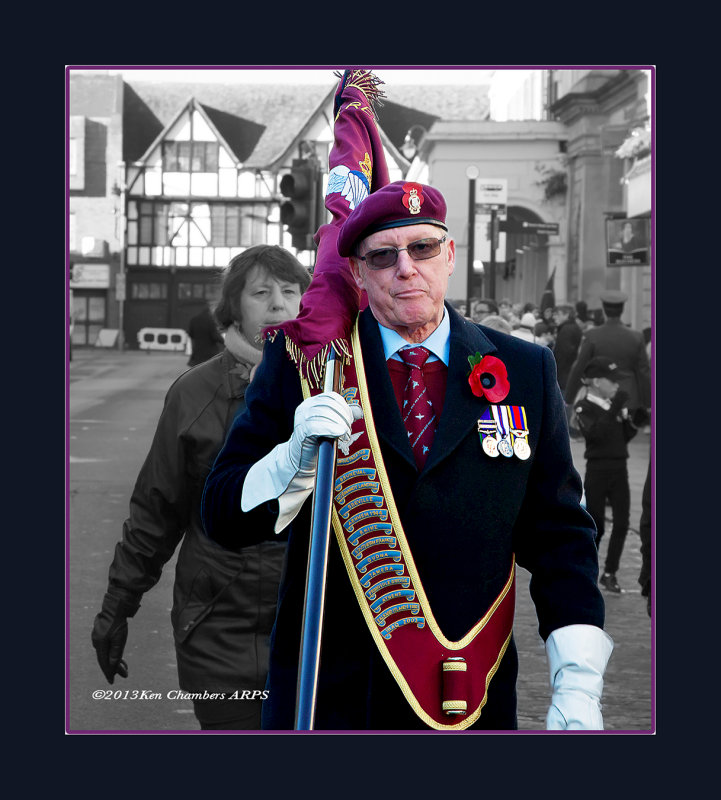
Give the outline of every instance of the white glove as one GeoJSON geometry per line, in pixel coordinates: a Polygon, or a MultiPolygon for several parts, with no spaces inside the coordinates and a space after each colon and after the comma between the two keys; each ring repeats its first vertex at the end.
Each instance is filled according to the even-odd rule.
{"type": "Polygon", "coordinates": [[[342,442],[350,439],[351,427],[354,421],[363,417],[363,412],[358,404],[349,405],[337,392],[324,392],[304,400],[295,410],[293,433],[290,440],[278,445],[266,456],[252,466],[245,479],[241,499],[241,510],[247,511],[275,497],[279,503],[279,514],[275,527],[276,534],[284,529],[295,517],[314,486],[318,448],[318,439],[322,437],[335,438],[342,442]]]}
{"type": "Polygon", "coordinates": [[[545,642],[550,671],[550,681],[553,692],[551,703],[546,719],[546,730],[603,730],[603,721],[600,702],[603,688],[603,675],[614,646],[611,637],[599,628],[591,625],[576,624],[555,629],[545,642]]]}

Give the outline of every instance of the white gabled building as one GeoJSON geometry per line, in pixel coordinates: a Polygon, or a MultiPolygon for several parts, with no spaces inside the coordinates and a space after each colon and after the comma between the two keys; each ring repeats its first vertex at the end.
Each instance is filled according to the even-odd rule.
{"type": "MultiPolygon", "coordinates": [[[[213,299],[218,290],[218,276],[233,256],[256,244],[278,244],[293,251],[292,238],[280,221],[280,181],[295,159],[315,155],[325,173],[333,138],[333,99],[337,81],[329,70],[329,86],[127,83],[117,76],[70,74],[68,103],[72,160],[69,184],[69,268],[76,327],[72,337],[75,345],[93,345],[101,328],[123,329],[126,347],[137,347],[137,332],[144,327],[184,329],[201,304],[213,299]],[[90,287],[73,278],[90,274],[93,258],[79,247],[100,230],[103,236],[103,279],[90,287]],[[83,324],[88,306],[94,309],[93,325],[83,324]],[[93,119],[94,138],[80,136],[93,119]],[[97,122],[98,108],[107,116],[97,122]]],[[[431,124],[437,117],[423,110],[390,102],[383,105],[380,132],[392,181],[402,178],[410,165],[399,149],[410,126],[431,124]]],[[[300,262],[313,269],[315,250],[297,251],[300,262]]],[[[433,100],[425,97],[426,107],[433,107],[433,100]]]]}

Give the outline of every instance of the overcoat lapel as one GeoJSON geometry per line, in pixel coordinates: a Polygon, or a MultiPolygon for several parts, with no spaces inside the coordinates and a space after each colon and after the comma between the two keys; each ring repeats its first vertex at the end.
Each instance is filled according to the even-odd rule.
{"type": "MultiPolygon", "coordinates": [[[[474,323],[467,321],[448,305],[450,319],[450,351],[446,393],[441,419],[423,473],[427,472],[453,451],[475,425],[488,403],[472,394],[468,382],[469,365],[468,357],[478,352],[482,356],[495,351],[495,347],[474,323]]],[[[359,328],[368,385],[374,413],[374,419],[378,435],[405,459],[413,470],[417,470],[414,458],[396,401],[388,370],[385,366],[385,357],[377,323],[368,307],[360,315],[359,328]]]]}

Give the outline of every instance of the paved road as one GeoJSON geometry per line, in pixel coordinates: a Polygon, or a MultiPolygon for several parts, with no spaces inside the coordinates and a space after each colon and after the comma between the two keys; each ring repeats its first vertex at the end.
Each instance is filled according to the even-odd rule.
{"type": "MultiPolygon", "coordinates": [[[[186,369],[186,355],[176,353],[75,349],[69,371],[69,398],[68,595],[67,731],[198,731],[190,702],[174,696],[178,688],[169,616],[172,600],[173,561],[168,564],[158,585],[145,596],[141,609],[131,622],[126,655],[130,670],[129,678],[109,686],[98,668],[89,638],[93,620],[100,607],[115,544],[119,539],[135,477],[147,452],[168,385],[186,369]],[[93,692],[105,693],[104,699],[93,699],[93,692]]],[[[620,596],[607,594],[607,630],[617,644],[607,669],[603,716],[608,731],[647,731],[653,729],[652,626],[636,580],[641,565],[638,530],[641,492],[648,464],[650,436],[641,432],[631,444],[629,467],[632,499],[631,526],[618,577],[624,592],[620,596]]],[[[521,658],[519,684],[519,728],[525,731],[542,730],[550,694],[545,653],[528,593],[528,574],[519,569],[515,633],[521,658]]],[[[582,442],[572,442],[574,461],[583,475],[582,442]]],[[[608,536],[601,546],[602,561],[608,536]]]]}

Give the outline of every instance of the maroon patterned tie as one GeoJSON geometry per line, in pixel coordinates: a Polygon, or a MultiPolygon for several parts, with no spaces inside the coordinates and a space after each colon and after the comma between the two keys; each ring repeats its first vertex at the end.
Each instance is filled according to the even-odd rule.
{"type": "Polygon", "coordinates": [[[402,416],[419,471],[423,468],[430,448],[437,425],[437,420],[423,376],[422,367],[430,355],[430,351],[420,345],[399,350],[398,354],[409,368],[409,376],[404,390],[402,416]]]}

